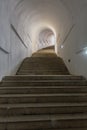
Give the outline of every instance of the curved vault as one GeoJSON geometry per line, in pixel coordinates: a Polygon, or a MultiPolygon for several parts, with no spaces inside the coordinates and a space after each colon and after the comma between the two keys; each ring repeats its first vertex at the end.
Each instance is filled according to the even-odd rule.
{"type": "Polygon", "coordinates": [[[59,37],[60,36],[62,40],[65,36],[66,32],[68,32],[68,31],[72,25],[72,16],[68,10],[63,4],[61,0],[19,0],[18,2],[16,1],[17,2],[12,15],[11,20],[12,24],[15,28],[16,30],[19,34],[26,45],[31,44],[32,50],[34,52],[41,48],[52,45],[53,43],[49,42],[49,45],[48,42],[48,35],[49,35],[52,37],[55,37],[54,44],[56,44],[57,41],[58,43],[59,37]],[[52,35],[48,33],[50,33],[51,31],[53,36],[52,35]],[[67,20],[69,21],[67,25],[67,20]],[[46,31],[43,30],[48,30],[48,32],[46,31]],[[41,32],[42,30],[42,34],[41,32]]]}

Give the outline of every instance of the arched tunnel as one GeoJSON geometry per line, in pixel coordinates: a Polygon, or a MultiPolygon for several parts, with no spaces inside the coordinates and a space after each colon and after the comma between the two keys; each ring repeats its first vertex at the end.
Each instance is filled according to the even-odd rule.
{"type": "Polygon", "coordinates": [[[87,0],[0,0],[0,130],[63,130],[87,130],[87,0]]]}
{"type": "Polygon", "coordinates": [[[87,77],[87,46],[87,14],[86,16],[87,8],[87,0],[0,0],[0,78],[1,78],[5,75],[11,75],[15,74],[15,73],[23,59],[30,56],[35,52],[43,48],[48,47],[54,45],[55,47],[55,51],[58,56],[62,57],[69,70],[71,74],[78,75],[82,75],[86,77],[87,77]]]}

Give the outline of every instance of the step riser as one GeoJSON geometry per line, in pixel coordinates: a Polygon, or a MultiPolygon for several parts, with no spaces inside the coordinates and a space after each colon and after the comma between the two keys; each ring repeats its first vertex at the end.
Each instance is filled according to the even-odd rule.
{"type": "Polygon", "coordinates": [[[41,62],[40,63],[38,62],[39,63],[31,62],[22,64],[22,67],[32,67],[30,66],[37,67],[44,67],[42,66],[49,67],[47,66],[52,67],[56,67],[56,68],[58,67],[63,68],[61,67],[66,68],[65,64],[61,63],[56,62],[58,63],[54,65],[54,61],[52,64],[52,61],[50,65],[50,62],[46,63],[48,62],[44,63],[43,61],[41,62]]]}
{"type": "Polygon", "coordinates": [[[25,79],[21,78],[15,78],[9,79],[11,78],[7,79],[3,79],[3,82],[15,82],[19,81],[17,82],[21,81],[19,82],[23,81],[21,82],[34,81],[41,81],[39,80],[47,81],[52,80],[53,82],[61,80],[63,81],[64,80],[69,81],[73,82],[72,81],[76,80],[77,82],[80,81],[81,82],[82,81],[86,81],[83,79],[51,79],[53,78],[44,79],[40,78],[42,79],[36,78],[37,79],[31,78],[27,79],[29,78],[23,78],[25,79]]]}
{"type": "Polygon", "coordinates": [[[37,67],[40,67],[38,68],[42,70],[49,69],[47,70],[51,69],[56,70],[57,69],[66,70],[66,67],[58,66],[50,66],[50,67],[45,65],[43,66],[31,65],[32,66],[29,65],[25,65],[27,66],[22,66],[21,69],[28,70],[35,69],[33,68],[37,69],[37,67]]]}
{"type": "Polygon", "coordinates": [[[48,69],[47,70],[47,71],[42,70],[44,69],[39,69],[39,71],[36,71],[38,70],[33,68],[31,69],[21,69],[20,72],[21,74],[21,72],[24,73],[36,72],[34,73],[38,72],[42,73],[40,72],[47,72],[47,73],[52,72],[58,72],[56,73],[60,72],[58,73],[63,72],[65,72],[63,73],[67,72],[67,70],[57,69],[57,71],[54,69],[54,70],[50,68],[48,69]]]}
{"type": "Polygon", "coordinates": [[[24,70],[23,68],[19,70],[22,72],[27,72],[28,71],[33,72],[31,71],[40,72],[38,71],[43,72],[51,72],[49,71],[54,72],[59,72],[63,71],[64,72],[68,72],[66,68],[65,70],[59,69],[53,69],[50,68],[48,69],[49,68],[39,69],[39,71],[36,69],[40,67],[37,67],[35,70],[34,68],[26,70],[24,66],[24,70]]]}
{"type": "Polygon", "coordinates": [[[26,67],[31,66],[29,67],[33,66],[37,67],[41,66],[40,67],[46,66],[44,67],[54,67],[52,66],[57,67],[66,68],[65,64],[62,62],[56,62],[56,64],[55,61],[51,62],[45,61],[35,61],[37,62],[32,61],[32,62],[23,63],[22,66],[22,67],[26,67]],[[55,64],[54,66],[54,62],[55,64]]]}
{"type": "Polygon", "coordinates": [[[51,70],[54,71],[52,70],[63,71],[67,71],[67,68],[61,67],[57,66],[59,67],[50,67],[42,66],[44,67],[34,66],[36,67],[32,66],[24,66],[20,68],[22,69],[20,70],[26,71],[31,70],[29,71],[35,70],[36,72],[38,67],[40,71],[49,70],[47,71],[51,70]]]}
{"type": "Polygon", "coordinates": [[[58,68],[59,67],[63,69],[66,68],[65,64],[62,63],[62,62],[58,64],[54,64],[54,62],[52,62],[44,63],[43,61],[39,63],[38,61],[38,63],[32,62],[27,63],[29,62],[25,63],[23,63],[21,67],[21,68],[26,67],[28,68],[31,67],[29,68],[36,67],[34,68],[38,67],[43,68],[43,66],[45,70],[45,67],[48,67],[49,70],[50,67],[54,68],[58,68]],[[48,63],[51,63],[49,66],[48,63]]]}
{"type": "Polygon", "coordinates": [[[49,58],[43,57],[45,58],[40,57],[42,58],[37,57],[33,58],[35,57],[30,57],[32,58],[25,59],[23,63],[24,64],[31,63],[38,64],[42,63],[46,64],[49,63],[53,63],[53,65],[55,61],[55,63],[59,63],[62,64],[60,63],[64,64],[63,60],[62,59],[54,58],[55,57],[51,58],[49,58]],[[45,61],[45,62],[44,63],[44,61],[45,61]]]}
{"type": "Polygon", "coordinates": [[[29,70],[26,71],[27,70],[22,71],[24,70],[20,70],[19,73],[18,71],[19,75],[25,74],[24,75],[26,74],[31,75],[36,75],[34,74],[41,75],[62,75],[60,74],[65,75],[69,75],[69,71],[68,73],[66,69],[66,71],[58,70],[60,71],[53,71],[50,69],[49,71],[45,71],[41,70],[40,71],[36,71],[33,69],[31,70],[27,71],[29,70]]]}
{"type": "Polygon", "coordinates": [[[8,81],[8,80],[13,81],[17,80],[15,81],[20,81],[33,80],[84,80],[84,78],[83,77],[79,77],[78,75],[78,77],[72,76],[11,76],[13,77],[8,76],[10,77],[5,77],[4,76],[3,81],[8,81]]]}
{"type": "MultiPolygon", "coordinates": [[[[34,66],[35,64],[39,66],[41,65],[39,64],[43,65],[51,65],[52,67],[52,65],[56,66],[60,66],[65,65],[64,62],[62,61],[57,60],[57,58],[53,59],[55,58],[52,59],[52,58],[45,59],[47,58],[42,58],[38,59],[35,58],[31,59],[26,60],[28,61],[25,60],[22,65],[29,65],[27,64],[31,65],[33,63],[34,66]],[[52,64],[50,64],[50,63],[51,63],[52,64]],[[55,63],[55,64],[54,65],[54,63],[55,63]]],[[[65,66],[65,67],[66,67],[67,66],[65,66]]]]}
{"type": "Polygon", "coordinates": [[[28,115],[38,115],[43,114],[41,115],[48,114],[72,114],[79,113],[79,114],[83,113],[87,113],[87,106],[83,106],[79,107],[81,106],[75,107],[77,106],[70,107],[72,106],[65,106],[67,107],[63,106],[58,107],[54,106],[55,107],[43,107],[45,108],[41,107],[34,107],[36,108],[32,107],[31,108],[29,107],[25,107],[19,108],[21,107],[17,108],[16,107],[14,108],[7,108],[9,107],[5,108],[0,108],[0,116],[13,116],[28,115]]]}
{"type": "Polygon", "coordinates": [[[38,129],[46,129],[44,128],[48,129],[52,128],[50,129],[54,128],[52,129],[58,128],[58,129],[62,128],[60,129],[65,128],[87,128],[87,120],[78,120],[80,119],[76,120],[72,121],[74,120],[61,120],[63,121],[59,120],[58,121],[56,120],[55,120],[51,121],[53,120],[46,121],[42,120],[44,121],[34,121],[36,122],[31,121],[21,122],[22,121],[18,122],[14,122],[2,123],[0,125],[0,129],[3,130],[7,130],[5,129],[10,130],[15,130],[16,127],[16,130],[27,130],[31,129],[29,130],[33,129],[37,130],[38,129]]]}
{"type": "Polygon", "coordinates": [[[23,64],[21,68],[22,69],[28,69],[37,68],[37,67],[44,70],[46,69],[50,70],[48,69],[51,68],[55,70],[56,69],[67,69],[63,63],[62,65],[60,64],[56,65],[56,66],[53,64],[50,65],[42,63],[38,64],[31,63],[27,64],[23,64]],[[33,64],[33,65],[32,66],[32,64],[33,64]]]}
{"type": "Polygon", "coordinates": [[[31,65],[33,64],[29,65],[25,65],[24,67],[24,65],[20,68],[26,70],[34,69],[34,67],[37,71],[37,67],[42,70],[49,69],[47,70],[51,69],[56,70],[57,69],[66,70],[66,67],[58,66],[60,65],[56,66],[51,65],[53,66],[49,66],[43,65],[44,66],[35,65],[31,65]]]}
{"type": "Polygon", "coordinates": [[[66,89],[62,88],[47,88],[49,89],[45,88],[46,89],[42,88],[32,88],[34,87],[30,88],[25,88],[19,87],[21,88],[17,88],[11,87],[13,88],[8,89],[10,88],[4,88],[6,89],[2,88],[2,90],[0,87],[0,94],[48,94],[53,93],[51,94],[56,93],[87,93],[87,88],[64,88],[66,89]]]}
{"type": "Polygon", "coordinates": [[[67,73],[63,72],[59,72],[61,73],[57,72],[53,73],[53,72],[46,73],[42,72],[40,73],[41,72],[35,73],[36,72],[27,73],[23,73],[19,72],[15,74],[18,75],[65,75],[63,74],[68,75],[70,73],[65,72],[67,73]]]}
{"type": "Polygon", "coordinates": [[[17,86],[15,85],[20,86],[71,86],[69,85],[73,86],[77,86],[75,85],[82,86],[87,85],[87,83],[83,82],[34,82],[30,81],[32,82],[4,82],[3,81],[2,86],[17,86]]]}
{"type": "Polygon", "coordinates": [[[21,104],[19,103],[49,103],[47,102],[52,103],[69,103],[73,102],[71,103],[77,102],[75,103],[79,102],[77,103],[84,102],[86,103],[87,101],[87,96],[81,96],[83,97],[79,96],[67,96],[69,97],[63,96],[64,97],[60,96],[52,97],[53,96],[47,97],[49,96],[45,97],[41,96],[35,97],[36,96],[32,97],[34,96],[25,97],[25,96],[20,97],[14,96],[16,97],[11,96],[9,97],[0,97],[0,103],[4,104],[5,103],[6,104],[11,103],[9,104],[17,103],[21,104]]]}
{"type": "MultiPolygon", "coordinates": [[[[68,80],[63,79],[59,80],[51,80],[53,79],[43,80],[44,79],[40,80],[42,79],[36,80],[30,79],[32,80],[26,80],[22,81],[24,80],[20,80],[16,81],[18,80],[12,80],[14,81],[10,80],[4,81],[4,83],[21,83],[19,82],[26,83],[24,82],[28,83],[32,82],[41,83],[45,83],[43,82],[48,83],[73,83],[71,82],[76,83],[85,83],[83,82],[87,83],[87,81],[85,80],[77,80],[71,79],[73,80],[67,79],[68,80]]],[[[3,83],[3,82],[2,81],[2,83],[3,83]]]]}

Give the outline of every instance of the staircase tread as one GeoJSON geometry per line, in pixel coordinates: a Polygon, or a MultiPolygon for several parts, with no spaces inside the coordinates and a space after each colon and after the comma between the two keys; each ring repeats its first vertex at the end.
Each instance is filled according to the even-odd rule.
{"type": "Polygon", "coordinates": [[[59,79],[54,80],[50,79],[46,80],[39,79],[41,80],[37,80],[31,79],[33,80],[28,81],[30,80],[27,80],[23,81],[25,80],[17,81],[12,81],[10,80],[2,82],[2,83],[6,82],[5,83],[7,82],[8,83],[12,82],[10,83],[14,82],[12,83],[17,82],[87,82],[85,79],[79,80],[75,79],[71,79],[65,80],[67,79],[63,79],[57,80],[59,79]]]}
{"type": "Polygon", "coordinates": [[[4,117],[0,117],[0,123],[3,122],[9,122],[7,123],[12,122],[25,122],[30,121],[28,122],[37,121],[50,121],[65,120],[87,120],[87,114],[58,114],[54,115],[48,114],[50,115],[32,115],[20,116],[16,116],[12,117],[14,116],[4,117]]]}
{"type": "Polygon", "coordinates": [[[68,96],[66,97],[74,96],[72,97],[76,96],[80,96],[84,97],[87,96],[87,93],[61,93],[57,94],[59,93],[55,94],[54,93],[52,94],[6,94],[0,95],[0,98],[2,98],[6,97],[4,98],[9,97],[7,98],[12,97],[42,97],[40,96],[45,97],[51,97],[62,96],[60,97],[68,96]]]}
{"type": "MultiPolygon", "coordinates": [[[[49,72],[55,72],[53,71],[57,72],[55,71],[60,72],[67,72],[67,70],[62,70],[64,71],[60,70],[54,69],[56,70],[52,69],[54,70],[50,69],[52,70],[44,69],[46,70],[41,69],[41,71],[39,68],[39,72],[40,71],[46,72],[44,71],[49,72]]],[[[37,71],[38,73],[38,70],[37,69],[33,70],[35,69],[31,70],[32,69],[25,70],[21,69],[23,70],[20,70],[20,72],[26,72],[31,71],[32,72],[37,71]]]]}
{"type": "Polygon", "coordinates": [[[43,107],[41,108],[46,107],[67,107],[67,106],[71,107],[75,106],[76,107],[80,107],[87,106],[87,103],[30,103],[28,104],[25,103],[21,104],[0,104],[0,108],[5,108],[9,109],[14,108],[24,108],[28,107],[33,108],[33,107],[36,108],[43,107]]]}
{"type": "Polygon", "coordinates": [[[82,89],[87,88],[87,86],[17,86],[17,85],[13,87],[11,86],[5,86],[7,87],[3,86],[0,86],[0,90],[5,89],[3,90],[8,89],[25,89],[23,88],[28,89],[26,88],[31,89],[35,89],[33,88],[37,89],[35,88],[40,89],[64,89],[62,88],[66,89],[64,88],[69,89],[82,89]]]}
{"type": "MultiPolygon", "coordinates": [[[[41,76],[42,77],[46,76],[46,77],[50,76],[48,77],[56,77],[54,76],[60,77],[64,77],[62,76],[66,77],[64,76],[72,77],[72,76],[76,77],[80,77],[80,76],[68,75],[42,75],[44,76],[40,75],[37,75],[37,77],[41,76]]],[[[36,75],[27,75],[29,76],[23,75],[13,75],[11,76],[4,76],[7,77],[24,77],[22,76],[27,77],[32,77],[32,76],[36,77],[36,75]]],[[[81,77],[82,77],[82,76],[81,75],[81,77]]]]}
{"type": "Polygon", "coordinates": [[[38,76],[34,75],[18,75],[14,76],[7,76],[4,78],[32,78],[30,77],[38,79],[36,78],[75,78],[79,79],[82,78],[83,80],[83,77],[81,76],[77,76],[63,75],[60,76],[56,75],[36,75],[38,76]]]}

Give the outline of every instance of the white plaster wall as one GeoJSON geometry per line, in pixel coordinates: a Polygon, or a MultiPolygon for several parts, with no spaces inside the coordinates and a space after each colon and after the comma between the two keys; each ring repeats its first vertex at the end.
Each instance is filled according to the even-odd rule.
{"type": "Polygon", "coordinates": [[[10,40],[10,28],[9,19],[10,15],[9,17],[10,13],[9,4],[8,0],[0,0],[0,47],[4,48],[5,50],[9,52],[10,40]]]}
{"type": "Polygon", "coordinates": [[[0,51],[0,79],[5,75],[9,73],[8,68],[9,70],[9,54],[7,54],[1,50],[0,51]]]}
{"type": "MultiPolygon", "coordinates": [[[[87,0],[76,0],[70,1],[72,0],[67,0],[67,6],[69,7],[72,13],[74,20],[74,26],[72,30],[69,34],[67,38],[63,44],[61,41],[60,41],[58,45],[58,53],[64,60],[71,73],[77,75],[82,75],[86,77],[87,79],[87,55],[86,55],[84,50],[82,50],[83,48],[87,46],[87,0]],[[60,49],[61,45],[65,46],[63,47],[65,48],[60,49]],[[71,61],[72,62],[68,62],[69,58],[71,61]]],[[[63,0],[65,1],[66,1],[66,0],[63,0]]]]}
{"type": "MultiPolygon", "coordinates": [[[[9,62],[10,62],[9,65],[10,74],[15,74],[15,73],[18,69],[18,68],[25,57],[27,57],[29,53],[28,51],[29,51],[27,47],[26,48],[17,36],[13,30],[11,30],[11,44],[10,49],[9,62]]],[[[31,52],[30,53],[31,55],[31,52]]]]}
{"type": "MultiPolygon", "coordinates": [[[[11,17],[14,5],[14,4],[13,0],[0,0],[0,80],[1,80],[3,76],[7,75],[11,75],[15,74],[20,64],[23,60],[26,57],[31,55],[31,49],[29,45],[27,46],[29,47],[25,47],[22,43],[19,38],[16,34],[12,29],[10,25],[11,23],[11,17]]],[[[17,2],[16,0],[15,2],[17,2]]]]}

